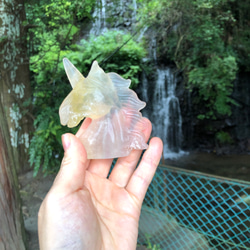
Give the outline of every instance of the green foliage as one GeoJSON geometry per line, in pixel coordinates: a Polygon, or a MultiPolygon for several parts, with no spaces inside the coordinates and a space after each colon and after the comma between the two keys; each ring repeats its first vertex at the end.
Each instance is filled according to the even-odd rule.
{"type": "Polygon", "coordinates": [[[58,47],[59,50],[65,46],[65,45],[70,44],[73,39],[75,34],[79,31],[80,25],[80,21],[85,18],[90,18],[90,14],[92,10],[94,5],[93,1],[89,0],[83,1],[51,0],[53,1],[46,0],[38,1],[30,0],[26,2],[26,11],[27,21],[31,28],[29,31],[29,38],[30,54],[39,53],[40,55],[49,51],[51,46],[58,47]]]}
{"type": "Polygon", "coordinates": [[[38,115],[35,121],[35,132],[30,144],[29,156],[29,163],[34,166],[34,171],[33,173],[35,177],[39,171],[41,164],[43,167],[42,171],[46,174],[45,175],[54,170],[53,165],[58,162],[55,162],[59,155],[57,155],[58,152],[53,151],[53,145],[58,140],[57,136],[58,134],[58,130],[62,127],[55,124],[54,120],[52,119],[51,114],[53,117],[52,109],[45,108],[42,113],[38,115]],[[52,168],[48,169],[50,165],[52,168]]]}
{"type": "Polygon", "coordinates": [[[89,18],[94,4],[91,0],[82,1],[52,0],[46,0],[38,1],[30,0],[25,2],[27,21],[25,24],[29,29],[28,36],[28,40],[30,59],[30,68],[32,73],[33,101],[34,113],[36,118],[34,122],[35,131],[30,144],[29,153],[29,163],[34,166],[34,175],[36,175],[41,167],[45,175],[58,169],[62,155],[62,148],[60,144],[61,135],[68,130],[60,125],[58,114],[58,108],[63,98],[70,90],[69,84],[62,84],[67,81],[65,74],[62,70],[58,71],[58,63],[61,62],[60,54],[61,50],[70,45],[75,39],[80,29],[80,25],[84,20],[89,18]]]}
{"type": "Polygon", "coordinates": [[[150,235],[146,235],[146,245],[147,249],[154,250],[161,250],[161,249],[159,245],[160,244],[152,244],[151,241],[151,236],[150,235]]]}
{"type": "MultiPolygon", "coordinates": [[[[173,0],[141,0],[142,5],[141,12],[141,19],[143,24],[149,25],[157,31],[158,46],[158,57],[159,61],[163,61],[167,58],[171,58],[184,73],[187,87],[192,91],[198,92],[196,103],[205,106],[197,118],[204,119],[216,119],[223,115],[231,115],[231,104],[236,104],[231,98],[233,81],[236,77],[239,62],[243,63],[243,59],[238,56],[240,51],[235,45],[234,41],[240,37],[240,40],[244,51],[249,55],[249,46],[244,42],[249,35],[249,29],[245,29],[245,34],[239,34],[238,30],[242,27],[246,27],[246,23],[242,18],[247,18],[246,11],[242,9],[243,1],[225,0],[181,0],[177,1],[173,0]],[[238,18],[241,13],[242,17],[238,18]]],[[[246,6],[250,6],[244,2],[246,6]]]]}
{"type": "Polygon", "coordinates": [[[237,69],[237,65],[235,57],[230,56],[223,58],[217,57],[219,56],[214,56],[207,61],[207,65],[204,67],[197,67],[188,72],[190,86],[198,88],[200,97],[205,101],[205,105],[209,110],[204,116],[200,115],[198,118],[202,119],[207,118],[207,119],[214,118],[216,114],[221,115],[231,115],[231,104],[234,103],[230,96],[233,90],[233,82],[237,69]]]}
{"type": "Polygon", "coordinates": [[[91,0],[81,1],[54,0],[52,1],[45,0],[37,2],[28,1],[26,7],[28,23],[34,26],[29,31],[30,67],[32,73],[34,114],[36,118],[34,123],[35,131],[30,145],[29,156],[29,163],[34,166],[34,176],[41,169],[45,175],[58,169],[62,158],[61,135],[66,132],[76,132],[77,128],[73,129],[69,129],[60,125],[58,112],[59,106],[71,89],[62,64],[62,59],[67,56],[85,77],[88,73],[93,60],[97,60],[102,68],[107,72],[115,72],[120,74],[125,78],[130,78],[132,81],[131,87],[135,87],[139,81],[139,77],[141,60],[145,55],[145,51],[142,46],[131,39],[131,35],[113,31],[108,32],[98,37],[91,37],[87,40],[82,40],[78,43],[77,39],[81,25],[88,19],[95,3],[91,0]]]}
{"type": "Polygon", "coordinates": [[[217,131],[215,138],[216,136],[216,140],[219,144],[223,145],[228,144],[232,144],[233,142],[232,138],[231,138],[230,134],[224,131],[219,131],[218,133],[217,131]]]}
{"type": "Polygon", "coordinates": [[[142,45],[132,40],[130,34],[124,34],[119,31],[109,31],[97,37],[92,36],[87,40],[81,40],[80,45],[74,46],[74,51],[69,52],[67,51],[63,52],[64,56],[68,57],[77,68],[82,72],[86,74],[88,73],[91,63],[96,59],[105,72],[115,72],[119,74],[126,79],[131,79],[131,88],[135,88],[139,81],[139,74],[142,70],[141,66],[141,62],[146,53],[142,45]]]}

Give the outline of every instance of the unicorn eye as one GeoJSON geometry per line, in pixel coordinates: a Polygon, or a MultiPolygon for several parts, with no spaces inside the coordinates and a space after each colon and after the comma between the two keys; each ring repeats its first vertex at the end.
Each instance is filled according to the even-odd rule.
{"type": "Polygon", "coordinates": [[[145,127],[146,123],[139,111],[146,106],[145,102],[140,101],[135,92],[129,89],[130,81],[123,78],[115,73],[106,73],[101,69],[96,61],[93,62],[90,72],[86,78],[80,73],[68,59],[64,58],[63,61],[66,73],[73,89],[64,100],[60,107],[59,112],[61,124],[70,127],[76,127],[82,119],[89,116],[93,121],[80,137],[80,139],[84,146],[87,152],[88,159],[101,159],[121,157],[126,156],[134,149],[145,149],[149,146],[145,142],[144,135],[142,131],[145,127]]]}

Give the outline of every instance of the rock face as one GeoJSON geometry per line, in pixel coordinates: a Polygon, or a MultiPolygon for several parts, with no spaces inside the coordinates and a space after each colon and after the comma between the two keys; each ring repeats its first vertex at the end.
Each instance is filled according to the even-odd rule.
{"type": "Polygon", "coordinates": [[[232,105],[232,115],[229,117],[221,117],[221,119],[215,120],[204,121],[197,119],[197,115],[202,110],[201,106],[196,104],[195,101],[197,94],[194,90],[192,93],[187,92],[181,82],[178,86],[180,89],[178,98],[179,97],[183,121],[182,125],[183,133],[183,148],[189,149],[194,148],[208,151],[212,150],[219,154],[234,152],[235,153],[245,153],[250,152],[250,73],[239,73],[237,78],[234,82],[234,90],[231,98],[238,104],[236,105],[232,105]],[[225,132],[224,136],[227,136],[225,143],[216,140],[216,134],[222,131],[225,132]]]}
{"type": "MultiPolygon", "coordinates": [[[[246,73],[242,72],[244,73],[239,73],[238,77],[235,82],[234,87],[234,91],[232,97],[238,104],[238,106],[234,106],[232,110],[233,110],[232,118],[227,122],[233,128],[232,131],[234,133],[234,137],[238,140],[243,140],[250,139],[250,73],[246,73]]],[[[249,140],[248,143],[249,144],[249,140]]]]}
{"type": "Polygon", "coordinates": [[[121,29],[121,30],[125,29],[126,31],[130,30],[131,31],[133,25],[135,24],[136,18],[137,5],[136,0],[122,0],[118,1],[104,0],[99,0],[97,4],[100,8],[97,7],[94,13],[93,14],[94,19],[95,17],[95,21],[92,28],[90,32],[91,33],[95,35],[99,35],[107,29],[121,29]]]}

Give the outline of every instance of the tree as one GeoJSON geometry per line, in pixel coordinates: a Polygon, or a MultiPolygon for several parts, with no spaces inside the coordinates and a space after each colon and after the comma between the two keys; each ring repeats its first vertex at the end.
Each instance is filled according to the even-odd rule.
{"type": "Polygon", "coordinates": [[[25,20],[25,15],[24,6],[22,0],[12,0],[6,1],[0,0],[1,15],[0,16],[1,27],[0,32],[0,45],[1,49],[0,60],[0,83],[1,103],[3,107],[3,113],[1,118],[6,120],[7,122],[13,154],[15,165],[19,171],[28,167],[27,163],[28,157],[27,153],[29,146],[29,136],[32,126],[32,121],[27,108],[27,104],[30,99],[31,94],[29,76],[29,65],[28,63],[26,41],[25,37],[26,29],[23,23],[25,20]]]}
{"type": "Polygon", "coordinates": [[[22,23],[25,21],[25,14],[23,2],[20,0],[0,0],[0,21],[1,25],[0,30],[0,45],[1,49],[0,58],[0,147],[0,225],[0,249],[25,249],[24,244],[24,230],[20,207],[20,201],[18,189],[17,170],[23,170],[27,165],[27,152],[29,145],[29,134],[32,125],[24,104],[30,96],[29,71],[26,53],[25,28],[22,23]]]}
{"type": "MultiPolygon", "coordinates": [[[[24,244],[24,233],[23,220],[21,214],[19,193],[18,192],[18,186],[17,177],[14,164],[13,156],[9,139],[8,132],[8,125],[5,119],[1,119],[0,120],[0,226],[0,249],[12,249],[21,250],[25,249],[24,244]]],[[[4,112],[2,103],[0,103],[0,117],[2,118],[4,116],[4,112]]]]}

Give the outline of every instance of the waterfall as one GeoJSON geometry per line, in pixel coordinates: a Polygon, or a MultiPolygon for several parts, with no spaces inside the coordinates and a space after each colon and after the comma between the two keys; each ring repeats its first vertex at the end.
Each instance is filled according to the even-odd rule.
{"type": "Polygon", "coordinates": [[[93,16],[94,20],[93,26],[92,27],[90,31],[90,34],[96,35],[100,35],[101,33],[106,31],[106,0],[99,0],[99,2],[100,8],[96,7],[94,12],[92,16],[93,16]]]}
{"type": "Polygon", "coordinates": [[[153,119],[153,135],[159,137],[163,140],[164,146],[164,158],[175,158],[182,155],[183,151],[181,151],[182,135],[182,120],[178,97],[176,97],[176,78],[170,67],[167,67],[163,69],[157,69],[157,79],[153,97],[152,109],[153,111],[152,115],[153,119]]]}
{"type": "Polygon", "coordinates": [[[137,2],[138,1],[134,0],[132,2],[133,9],[132,18],[132,22],[135,23],[136,23],[136,19],[137,7],[137,2]]]}
{"type": "Polygon", "coordinates": [[[148,107],[144,110],[142,110],[144,116],[148,117],[151,120],[153,128],[152,129],[152,136],[160,137],[163,141],[164,145],[164,152],[163,150],[164,159],[172,159],[177,158],[184,154],[184,151],[181,150],[182,138],[182,120],[180,107],[179,100],[176,96],[176,86],[177,84],[175,75],[173,71],[170,67],[166,67],[162,68],[158,68],[156,73],[157,77],[155,84],[150,84],[144,74],[142,80],[142,87],[141,91],[142,99],[147,102],[148,107]]]}
{"type": "Polygon", "coordinates": [[[110,29],[117,30],[121,30],[126,33],[126,32],[131,31],[135,28],[137,8],[137,0],[120,0],[116,2],[109,0],[97,0],[96,3],[95,9],[92,16],[94,20],[92,27],[90,30],[90,34],[97,36],[104,33],[110,29]]]}
{"type": "Polygon", "coordinates": [[[157,43],[156,35],[154,31],[150,32],[149,52],[151,60],[154,62],[156,69],[156,76],[154,81],[149,84],[148,80],[144,75],[142,78],[142,90],[141,88],[142,99],[147,102],[147,106],[144,112],[143,109],[143,115],[147,117],[151,120],[153,128],[152,129],[152,135],[159,137],[163,140],[164,148],[163,153],[164,159],[172,159],[177,158],[185,153],[185,152],[181,150],[182,142],[182,119],[178,96],[176,96],[176,90],[177,84],[176,75],[173,68],[166,66],[160,67],[158,66],[157,43]]]}
{"type": "MultiPolygon", "coordinates": [[[[150,55],[157,69],[157,77],[155,82],[150,81],[150,84],[145,74],[143,74],[141,88],[142,100],[147,103],[147,108],[142,110],[144,116],[148,117],[151,121],[153,126],[152,135],[160,137],[163,141],[164,145],[164,159],[168,158],[172,159],[182,155],[183,151],[181,150],[182,138],[182,118],[178,99],[176,96],[176,84],[177,86],[175,75],[170,67],[160,68],[158,67],[157,54],[157,41],[155,32],[149,31],[151,35],[151,41],[149,47],[150,55]]],[[[105,20],[111,15],[119,17],[110,28],[115,29],[123,29],[127,27],[133,28],[132,27],[136,19],[136,14],[138,6],[136,0],[132,0],[128,1],[124,0],[120,0],[115,6],[111,0],[98,0],[100,8],[97,8],[93,14],[95,21],[91,30],[90,33],[95,35],[99,35],[107,30],[108,25],[105,20]],[[131,15],[127,16],[128,10],[131,15]]],[[[140,40],[149,27],[144,27],[138,37],[140,40]]]]}

